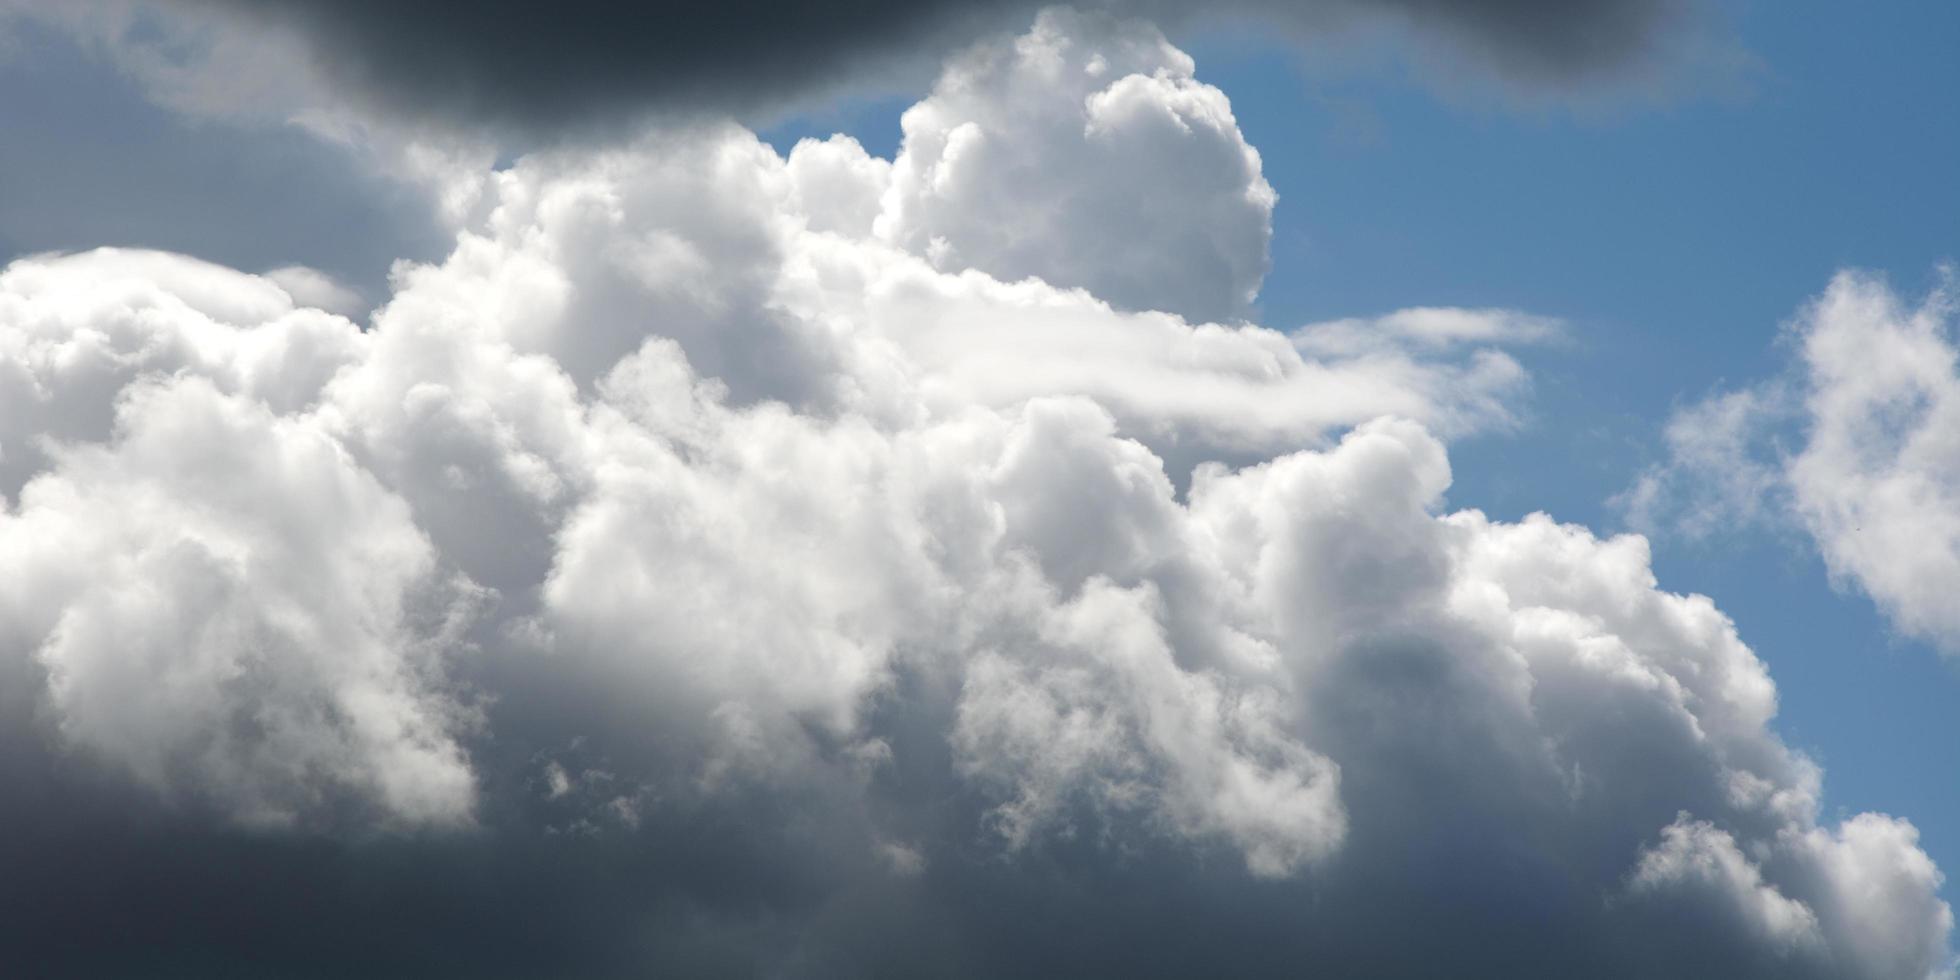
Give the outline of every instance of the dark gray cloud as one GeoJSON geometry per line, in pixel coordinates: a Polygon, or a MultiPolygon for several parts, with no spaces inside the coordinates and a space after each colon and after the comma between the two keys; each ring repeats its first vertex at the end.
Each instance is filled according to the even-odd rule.
{"type": "MultiPolygon", "coordinates": [[[[1693,20],[1698,4],[1692,0],[1458,0],[1346,0],[1346,6],[1359,13],[1379,9],[1436,32],[1476,53],[1504,75],[1542,81],[1581,78],[1589,74],[1616,69],[1633,59],[1655,52],[1670,30],[1683,28],[1693,20]]],[[[1297,10],[1302,5],[1280,2],[1263,4],[1272,11],[1297,10]]]]}
{"type": "MultiPolygon", "coordinates": [[[[984,33],[1019,28],[1043,3],[1038,0],[855,0],[848,2],[605,0],[394,3],[376,0],[178,0],[230,8],[301,31],[332,79],[374,101],[415,115],[549,129],[635,110],[768,112],[788,104],[809,105],[839,89],[929,66],[953,47],[984,33]]],[[[1191,5],[1177,0],[1089,0],[1080,7],[1148,17],[1171,26],[1203,16],[1243,15],[1309,31],[1352,20],[1385,19],[1407,23],[1420,33],[1446,39],[1510,79],[1559,83],[1618,68],[1651,52],[1696,0],[1237,0],[1191,5]]]]}

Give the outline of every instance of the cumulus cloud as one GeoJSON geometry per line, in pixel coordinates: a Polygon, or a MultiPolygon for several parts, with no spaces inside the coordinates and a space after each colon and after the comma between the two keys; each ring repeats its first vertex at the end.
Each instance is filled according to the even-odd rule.
{"type": "Polygon", "coordinates": [[[102,441],[110,435],[118,393],[141,377],[187,371],[281,413],[307,408],[336,371],[361,357],[368,340],[351,321],[299,305],[275,282],[181,256],[153,252],[103,249],[78,255],[19,259],[0,273],[0,315],[8,325],[0,343],[0,493],[13,494],[46,463],[49,440],[102,441]]]}
{"type": "Polygon", "coordinates": [[[1766,940],[1772,949],[1783,950],[1818,942],[1816,914],[1805,903],[1791,899],[1763,881],[1761,869],[1739,850],[1733,837],[1704,821],[1691,821],[1685,815],[1663,830],[1661,844],[1644,851],[1629,883],[1634,894],[1645,896],[1693,891],[1702,893],[1704,900],[1723,909],[1766,940]]]}
{"type": "Polygon", "coordinates": [[[1274,193],[1261,174],[1260,157],[1242,138],[1223,92],[1194,80],[1194,63],[1149,27],[1123,24],[1091,44],[1076,42],[1078,16],[1050,10],[1028,34],[973,50],[952,64],[930,95],[903,115],[904,144],[878,225],[879,233],[945,270],[976,269],[1008,281],[1036,275],[1058,286],[1079,286],[1121,308],[1168,310],[1202,321],[1244,316],[1266,272],[1274,193]],[[1177,188],[1154,207],[1136,206],[1158,188],[1177,188]],[[1086,186],[1076,176],[1086,172],[1104,176],[1086,186]]]}
{"type": "Polygon", "coordinates": [[[1915,304],[1872,275],[1843,272],[1789,327],[1797,357],[1786,375],[1684,407],[1669,425],[1670,460],[1645,474],[1626,499],[1638,519],[1678,523],[1697,531],[1738,518],[1796,525],[1814,540],[1834,578],[1867,594],[1903,633],[1960,651],[1960,620],[1946,586],[1960,576],[1960,352],[1953,335],[1955,288],[1950,269],[1927,297],[1915,304]]]}
{"type": "Polygon", "coordinates": [[[167,793],[207,798],[248,824],[284,824],[329,813],[349,797],[378,809],[384,819],[452,823],[470,819],[473,777],[453,736],[465,713],[431,678],[469,591],[449,589],[434,573],[435,556],[401,502],[348,460],[342,447],[301,418],[277,417],[263,404],[224,395],[209,381],[193,376],[172,382],[137,381],[117,397],[115,436],[106,444],[57,447],[52,468],[29,483],[16,513],[0,515],[0,567],[10,582],[4,616],[10,648],[34,651],[62,734],[167,793]]]}
{"type": "MultiPolygon", "coordinates": [[[[27,585],[0,598],[0,773],[31,792],[0,797],[0,854],[40,900],[0,922],[0,941],[50,961],[131,970],[59,924],[117,914],[165,937],[151,962],[202,973],[301,959],[323,974],[406,975],[435,962],[474,975],[1261,972],[1306,961],[1398,975],[1684,975],[1718,963],[1728,976],[1929,978],[1945,970],[1951,917],[1911,824],[1890,816],[1820,817],[1821,770],[1775,735],[1776,687],[1712,601],[1660,590],[1641,537],[1605,538],[1539,514],[1513,524],[1443,506],[1451,471],[1442,437],[1507,424],[1524,372],[1498,345],[1543,340],[1555,326],[1514,312],[1420,309],[1290,333],[1179,316],[1243,297],[1264,266],[1190,260],[1163,293],[1101,298],[1117,267],[995,239],[985,174],[913,210],[946,148],[924,137],[887,163],[840,137],[778,154],[745,130],[720,124],[663,130],[623,148],[536,153],[484,179],[481,205],[443,262],[403,265],[367,327],[294,304],[293,284],[158,253],[109,250],[20,260],[0,275],[0,455],[10,484],[0,519],[0,574],[27,585]],[[39,852],[118,855],[83,889],[39,852]],[[171,890],[246,908],[234,918],[158,898],[158,861],[171,890]],[[323,950],[319,934],[375,937],[323,950]]],[[[1220,95],[1196,83],[1182,54],[1141,29],[1047,16],[1022,40],[957,61],[917,118],[980,132],[999,162],[1096,159],[1103,139],[1160,162],[1111,178],[1067,168],[1141,210],[1194,168],[1219,167],[1234,256],[1263,252],[1263,210],[1232,210],[1263,183],[1220,95]],[[1113,91],[1122,105],[1090,126],[1062,120],[1113,91]]],[[[1071,202],[1056,175],[1028,192],[1071,202]]]]}
{"type": "MultiPolygon", "coordinates": [[[[172,249],[245,268],[296,262],[328,271],[359,291],[324,308],[345,312],[384,297],[388,261],[438,257],[453,233],[477,220],[491,166],[542,146],[624,140],[649,120],[708,122],[734,114],[753,125],[828,104],[842,87],[908,93],[925,89],[941,56],[983,36],[995,51],[1044,4],[1007,0],[857,5],[847,12],[780,4],[724,17],[648,4],[365,5],[248,0],[0,0],[0,45],[32,54],[9,63],[16,90],[0,109],[43,135],[0,150],[0,169],[43,190],[4,206],[12,253],[120,244],[172,249]],[[106,139],[135,152],[104,159],[95,150],[106,139]],[[105,64],[126,77],[105,85],[105,64]]],[[[1167,308],[1205,320],[1245,315],[1245,294],[1264,270],[1258,169],[1190,167],[1203,154],[1250,153],[1219,113],[1223,100],[1169,62],[1089,88],[1071,71],[1047,79],[1098,96],[1094,105],[1056,105],[1023,121],[962,98],[950,83],[921,112],[919,167],[950,164],[925,151],[935,125],[973,120],[1051,126],[1144,111],[1191,136],[1181,144],[1127,142],[1120,132],[1046,152],[955,169],[961,180],[940,189],[913,187],[911,218],[892,229],[930,241],[934,225],[964,212],[934,204],[943,194],[984,195],[1015,218],[962,231],[971,256],[944,260],[1014,279],[1039,269],[1055,285],[1087,285],[1115,306],[1167,308]],[[1129,189],[1051,185],[1046,195],[1007,185],[1064,166],[1098,167],[1113,159],[1138,176],[1154,161],[1204,183],[1158,199],[1159,208],[1204,192],[1171,221],[1117,206],[1129,189]],[[1225,263],[1238,274],[1203,295],[1189,291],[1183,263],[1225,263]],[[1091,219],[1131,232],[1080,242],[1062,238],[1091,219]],[[1055,246],[1034,257],[1032,235],[1083,246],[1065,269],[1055,246]],[[1144,89],[1176,87],[1175,101],[1144,89]]],[[[1300,5],[1249,0],[1204,11],[1165,0],[1088,0],[1080,17],[1152,17],[1173,31],[1251,20],[1265,36],[1317,37],[1408,33],[1383,46],[1444,65],[1450,92],[1465,91],[1464,75],[1509,79],[1518,91],[1564,99],[1602,90],[1573,83],[1643,65],[1671,78],[1672,51],[1697,30],[1699,0],[1589,0],[1585,3],[1429,3],[1418,0],[1324,0],[1300,5]]],[[[1151,62],[1148,31],[1130,53],[1151,62]]]]}

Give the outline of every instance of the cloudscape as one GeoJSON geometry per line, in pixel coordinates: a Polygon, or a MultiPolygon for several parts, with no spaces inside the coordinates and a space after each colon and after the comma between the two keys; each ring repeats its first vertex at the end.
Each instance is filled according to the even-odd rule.
{"type": "Polygon", "coordinates": [[[1960,16],[1915,7],[1832,28],[1818,15],[1691,0],[1325,0],[852,3],[319,3],[296,0],[0,0],[0,975],[26,977],[1550,977],[1930,980],[1957,975],[1943,866],[1960,859],[1960,349],[1956,249],[1960,16]]]}

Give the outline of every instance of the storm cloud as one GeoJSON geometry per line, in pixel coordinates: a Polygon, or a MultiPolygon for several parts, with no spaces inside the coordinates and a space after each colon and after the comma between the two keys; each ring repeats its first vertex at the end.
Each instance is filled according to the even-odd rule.
{"type": "MultiPolygon", "coordinates": [[[[374,0],[176,0],[179,4],[226,9],[262,23],[296,31],[335,87],[410,116],[548,130],[643,109],[688,115],[722,112],[754,114],[812,103],[845,87],[885,77],[908,77],[976,37],[1017,28],[1044,4],[1031,0],[856,0],[847,4],[737,0],[720,3],[612,0],[391,3],[374,0]]],[[[1694,20],[1694,0],[1321,0],[1299,3],[1247,0],[1199,5],[1167,0],[1093,0],[1082,8],[1169,24],[1249,18],[1284,31],[1316,32],[1357,23],[1403,25],[1514,82],[1566,82],[1614,72],[1662,48],[1669,33],[1694,20]]]]}

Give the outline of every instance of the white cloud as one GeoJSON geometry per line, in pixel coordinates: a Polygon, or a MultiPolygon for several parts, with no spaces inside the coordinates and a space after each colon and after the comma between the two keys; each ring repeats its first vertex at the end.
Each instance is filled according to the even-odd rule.
{"type": "Polygon", "coordinates": [[[1960,378],[1951,325],[1955,299],[1951,281],[1914,309],[1878,282],[1861,276],[1842,275],[1804,317],[1802,357],[1811,383],[1803,401],[1809,424],[1808,441],[1787,467],[1797,507],[1834,573],[1858,582],[1905,632],[1960,648],[1960,615],[1949,586],[1960,579],[1960,378]]]}
{"type": "Polygon", "coordinates": [[[267,271],[263,275],[286,291],[297,305],[317,309],[340,316],[359,317],[366,313],[366,303],[359,293],[322,272],[305,266],[289,265],[267,271]]]}
{"type": "Polygon", "coordinates": [[[1661,843],[1643,853],[1629,884],[1636,894],[1650,896],[1671,891],[1700,890],[1717,903],[1730,905],[1728,909],[1780,951],[1819,942],[1817,916],[1806,904],[1791,899],[1763,881],[1761,869],[1740,851],[1733,837],[1706,822],[1693,821],[1685,814],[1663,830],[1661,843]]]}
{"type": "Polygon", "coordinates": [[[467,713],[443,691],[438,670],[474,595],[438,575],[433,552],[401,502],[348,460],[338,444],[304,416],[275,416],[265,405],[222,393],[202,377],[134,382],[117,400],[115,434],[107,443],[57,447],[51,469],[27,484],[17,513],[0,514],[0,575],[12,584],[0,609],[0,630],[14,650],[30,649],[47,674],[48,695],[63,734],[168,794],[215,803],[246,823],[279,825],[317,818],[350,797],[374,807],[381,821],[467,823],[475,801],[472,775],[454,736],[467,713]]]}
{"type": "Polygon", "coordinates": [[[1007,281],[1035,275],[1058,286],[1083,288],[1119,308],[1167,310],[1195,320],[1225,320],[1245,316],[1267,269],[1274,192],[1262,175],[1259,154],[1243,140],[1225,94],[1194,79],[1194,63],[1150,27],[1133,24],[1099,25],[1065,9],[1050,9],[1026,35],[976,48],[951,63],[931,94],[903,115],[904,140],[878,222],[879,234],[946,271],[975,269],[1007,281]]]}
{"type": "Polygon", "coordinates": [[[1788,500],[1778,461],[1762,458],[1775,450],[1764,445],[1775,436],[1775,423],[1788,411],[1789,391],[1778,386],[1761,386],[1722,393],[1675,410],[1663,430],[1669,462],[1643,472],[1632,487],[1612,500],[1625,512],[1631,525],[1650,532],[1664,527],[1697,540],[1737,528],[1776,525],[1788,500]]]}
{"type": "Polygon", "coordinates": [[[1812,901],[1825,913],[1822,920],[1839,952],[1839,960],[1868,976],[1953,977],[1954,966],[1947,945],[1952,926],[1952,911],[1943,903],[1926,903],[1922,897],[1943,884],[1943,875],[1917,846],[1918,830],[1904,820],[1868,813],[1855,816],[1834,829],[1814,828],[1805,833],[1786,832],[1778,842],[1823,882],[1822,894],[1812,901]]]}
{"type": "MultiPolygon", "coordinates": [[[[1712,601],[1658,590],[1641,537],[1606,538],[1536,515],[1514,524],[1438,510],[1451,473],[1440,434],[1504,424],[1523,370],[1479,344],[1541,340],[1555,328],[1517,313],[1423,309],[1288,334],[1116,309],[1080,286],[1104,271],[1067,250],[986,251],[987,197],[936,196],[940,237],[973,255],[917,254],[878,234],[893,199],[928,185],[843,140],[801,144],[786,161],[744,130],[720,126],[656,133],[626,148],[539,154],[489,177],[481,212],[442,264],[402,266],[369,331],[294,302],[275,282],[159,253],[108,251],[21,261],[0,275],[0,445],[21,491],[0,516],[0,574],[31,585],[0,597],[0,654],[45,666],[48,716],[69,742],[167,795],[208,801],[245,823],[327,824],[353,800],[381,823],[467,824],[498,784],[481,760],[519,755],[523,798],[567,836],[638,832],[750,805],[737,827],[845,824],[810,887],[852,889],[851,860],[924,888],[977,847],[1016,868],[1074,840],[1114,841],[1115,857],[1225,854],[1272,897],[1299,878],[1328,898],[1298,912],[1329,946],[1473,921],[1522,930],[1489,895],[1539,895],[1593,945],[1573,954],[1596,973],[1647,927],[1624,892],[1695,916],[1712,907],[1740,916],[1697,947],[1817,975],[1924,978],[1942,966],[1950,916],[1909,825],[1878,816],[1819,821],[1820,770],[1774,734],[1775,685],[1712,601]],[[1199,466],[1180,496],[1167,451],[1262,461],[1199,466]],[[534,749],[574,739],[605,764],[571,767],[534,749]]],[[[1235,196],[1258,180],[1219,96],[1155,37],[1048,16],[1027,39],[956,64],[929,106],[957,96],[991,120],[1055,111],[1046,78],[1100,48],[1113,81],[1073,91],[1121,139],[1206,139],[1235,196]]],[[[1049,180],[1090,178],[1070,124],[987,130],[1007,164],[1063,152],[1049,180]]],[[[1237,300],[1258,275],[1199,263],[1160,282],[1173,309],[1237,300]]],[[[1155,200],[1183,170],[1133,171],[1111,184],[1130,202],[1155,200]]],[[[1220,219],[1263,244],[1264,211],[1220,219]]]]}
{"type": "Polygon", "coordinates": [[[1845,271],[1791,323],[1797,354],[1790,375],[1712,398],[1679,411],[1667,428],[1671,459],[1645,475],[1626,498],[1637,519],[1677,522],[1693,533],[1745,520],[1794,523],[1814,540],[1835,580],[1865,592],[1903,633],[1960,651],[1960,611],[1951,600],[1951,582],[1960,581],[1960,367],[1960,350],[1953,335],[1954,287],[1950,271],[1925,301],[1913,306],[1879,279],[1845,271]]]}
{"type": "Polygon", "coordinates": [[[1300,330],[1295,342],[1304,350],[1321,355],[1350,355],[1370,351],[1392,350],[1412,342],[1430,348],[1444,348],[1460,344],[1484,343],[1527,344],[1552,341],[1562,336],[1563,324],[1555,319],[1505,309],[1471,309],[1447,307],[1419,307],[1400,310],[1372,319],[1352,318],[1310,325],[1300,330]]]}
{"type": "Polygon", "coordinates": [[[186,371],[208,379],[226,391],[248,396],[279,412],[290,412],[311,405],[334,372],[362,357],[367,340],[349,320],[296,306],[287,293],[273,282],[181,256],[141,251],[101,249],[77,255],[22,258],[0,272],[0,494],[16,494],[27,478],[44,464],[43,439],[100,441],[108,437],[117,394],[140,376],[186,371]]]}

